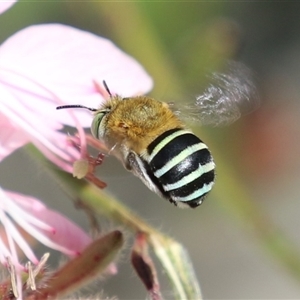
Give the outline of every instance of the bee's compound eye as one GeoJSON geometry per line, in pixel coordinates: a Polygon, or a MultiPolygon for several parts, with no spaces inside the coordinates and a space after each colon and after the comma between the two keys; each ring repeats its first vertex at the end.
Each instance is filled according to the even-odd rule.
{"type": "Polygon", "coordinates": [[[91,125],[91,132],[93,136],[94,137],[98,139],[102,138],[104,136],[105,126],[104,122],[105,116],[107,112],[105,111],[101,111],[97,113],[94,118],[91,125]]]}

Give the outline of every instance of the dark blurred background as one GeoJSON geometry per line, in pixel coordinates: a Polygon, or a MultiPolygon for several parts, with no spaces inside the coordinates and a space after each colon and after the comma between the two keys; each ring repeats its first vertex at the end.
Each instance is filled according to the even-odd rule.
{"type": "MultiPolygon", "coordinates": [[[[300,92],[300,4],[296,2],[249,1],[219,2],[138,2],[50,2],[46,1],[28,2],[24,0],[19,2],[0,17],[0,38],[1,42],[20,29],[33,24],[58,22],[89,31],[110,39],[140,62],[153,77],[155,86],[151,95],[163,101],[190,101],[205,88],[205,74],[210,70],[215,70],[227,59],[238,59],[254,71],[261,100],[261,107],[230,126],[223,128],[196,128],[197,133],[207,142],[216,159],[218,173],[216,187],[201,207],[195,210],[181,210],[160,199],[129,173],[112,157],[107,159],[98,171],[100,178],[107,182],[109,191],[149,222],[185,245],[191,256],[205,299],[300,299],[300,274],[292,274],[291,270],[280,261],[286,259],[272,254],[272,249],[266,252],[265,241],[251,216],[247,217],[247,207],[238,208],[246,198],[272,225],[283,233],[289,246],[300,256],[299,180],[300,92]]],[[[32,195],[44,200],[49,206],[70,216],[81,226],[88,228],[88,223],[84,214],[76,209],[50,176],[21,149],[6,159],[0,166],[0,183],[2,187],[32,195]]],[[[146,299],[146,292],[130,266],[128,253],[131,244],[130,240],[119,262],[119,273],[115,276],[101,281],[97,287],[110,296],[116,295],[121,299],[146,299]]],[[[165,296],[171,298],[170,289],[164,274],[159,274],[165,296]]],[[[116,227],[113,223],[105,222],[106,230],[116,227]]],[[[56,259],[54,255],[51,262],[55,263],[56,259]]]]}

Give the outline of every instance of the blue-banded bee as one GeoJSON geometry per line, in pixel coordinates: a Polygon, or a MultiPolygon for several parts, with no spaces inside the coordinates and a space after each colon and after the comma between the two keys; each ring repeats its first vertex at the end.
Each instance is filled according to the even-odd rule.
{"type": "Polygon", "coordinates": [[[215,163],[207,146],[187,128],[180,118],[184,110],[188,117],[206,124],[211,123],[218,125],[231,122],[238,118],[240,113],[240,104],[250,103],[255,91],[253,84],[245,68],[238,64],[230,65],[229,71],[223,74],[219,73],[213,74],[213,81],[204,92],[193,104],[183,106],[180,110],[175,110],[167,103],[158,101],[147,96],[140,96],[125,98],[118,95],[112,95],[104,81],[104,86],[111,97],[98,109],[89,108],[79,105],[68,105],[57,107],[57,109],[68,108],[87,108],[95,114],[91,127],[91,132],[94,137],[103,141],[115,156],[120,159],[125,168],[141,179],[148,188],[177,206],[194,208],[200,205],[213,186],[215,178],[215,163]]]}

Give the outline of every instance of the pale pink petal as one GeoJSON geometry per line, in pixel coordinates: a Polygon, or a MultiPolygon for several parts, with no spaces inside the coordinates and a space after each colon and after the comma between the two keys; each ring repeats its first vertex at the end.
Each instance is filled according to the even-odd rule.
{"type": "Polygon", "coordinates": [[[66,249],[71,249],[70,253],[78,254],[91,242],[91,238],[79,227],[64,216],[57,212],[48,208],[35,198],[28,196],[21,195],[13,192],[7,192],[11,198],[13,198],[18,205],[19,205],[34,217],[37,218],[32,220],[33,223],[40,221],[46,224],[52,228],[52,231],[46,228],[43,230],[39,225],[39,231],[49,238],[55,243],[66,249]]]}
{"type": "MultiPolygon", "coordinates": [[[[27,106],[27,102],[19,101],[18,95],[14,95],[14,90],[10,90],[1,85],[0,86],[0,113],[2,129],[0,135],[0,160],[19,147],[30,141],[46,155],[46,151],[48,153],[47,157],[56,164],[55,158],[58,157],[67,162],[72,163],[80,157],[80,153],[68,145],[65,135],[56,131],[58,129],[63,125],[43,114],[32,110],[33,108],[27,106]]],[[[67,167],[60,166],[67,170],[67,167]]]]}
{"type": "Polygon", "coordinates": [[[55,118],[55,115],[51,118],[51,112],[55,111],[55,106],[60,103],[61,100],[50,90],[45,87],[38,80],[27,78],[25,73],[22,74],[13,69],[14,65],[10,70],[4,69],[1,65],[1,51],[3,46],[0,46],[0,86],[2,94],[0,100],[5,104],[25,118],[31,119],[33,115],[37,119],[43,120],[47,125],[53,129],[61,129],[62,127],[61,122],[55,118]]]}
{"type": "Polygon", "coordinates": [[[29,141],[28,137],[17,127],[4,115],[0,113],[0,129],[1,127],[0,134],[0,161],[10,154],[15,150],[24,145],[29,141]]]}
{"type": "Polygon", "coordinates": [[[1,0],[0,3],[0,14],[4,13],[7,10],[12,6],[14,5],[17,0],[10,0],[4,1],[6,0],[1,0]]]}
{"type": "Polygon", "coordinates": [[[66,248],[76,252],[80,254],[85,247],[91,242],[91,238],[82,230],[72,222],[65,217],[59,213],[49,209],[45,209],[38,214],[42,219],[46,223],[53,226],[54,229],[55,227],[55,231],[52,235],[50,232],[45,232],[52,241],[66,248]]]}
{"type": "Polygon", "coordinates": [[[16,267],[22,269],[22,268],[18,261],[18,257],[16,247],[16,243],[20,248],[29,259],[36,264],[38,261],[29,245],[17,229],[13,220],[24,220],[24,214],[23,212],[10,196],[10,194],[5,191],[0,187],[0,221],[5,231],[7,237],[8,243],[7,247],[1,240],[1,251],[0,249],[1,262],[4,263],[6,259],[6,257],[10,257],[16,267]]]}
{"type": "MultiPolygon", "coordinates": [[[[146,93],[152,88],[152,80],[139,63],[116,47],[113,43],[108,40],[87,32],[64,25],[54,24],[36,25],[22,30],[11,37],[0,46],[0,81],[17,94],[23,97],[25,93],[29,94],[30,90],[25,84],[20,90],[12,77],[22,76],[42,85],[46,89],[53,92],[66,104],[81,104],[92,107],[98,107],[103,100],[94,84],[94,80],[100,85],[104,79],[112,92],[127,96],[146,93]],[[8,73],[12,73],[9,79],[8,73]]],[[[53,99],[42,92],[44,99],[49,102],[39,100],[40,95],[38,91],[31,94],[31,98],[27,95],[26,105],[34,110],[46,112],[48,117],[54,120],[58,120],[66,124],[74,125],[74,121],[66,111],[57,112],[54,107],[58,104],[57,99],[53,99]]],[[[91,118],[86,118],[88,112],[80,111],[76,113],[82,126],[89,127],[91,122],[91,118]]]]}
{"type": "MultiPolygon", "coordinates": [[[[6,104],[19,112],[21,119],[28,114],[24,108],[23,110],[22,104],[18,102],[8,90],[4,88],[0,85],[0,138],[0,161],[17,149],[25,144],[29,142],[30,138],[22,129],[18,123],[14,121],[14,119],[7,112],[11,110],[10,108],[5,105],[6,104]]],[[[32,120],[32,115],[28,117],[32,120]]]]}

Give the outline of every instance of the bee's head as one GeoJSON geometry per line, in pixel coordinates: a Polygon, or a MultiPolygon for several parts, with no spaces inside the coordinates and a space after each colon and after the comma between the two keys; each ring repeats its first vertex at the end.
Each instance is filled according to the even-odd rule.
{"type": "MultiPolygon", "coordinates": [[[[57,110],[62,109],[77,108],[81,108],[86,109],[90,111],[95,112],[95,115],[91,125],[91,132],[94,137],[98,139],[99,139],[104,136],[105,124],[105,116],[110,110],[106,108],[102,110],[88,107],[81,105],[64,105],[56,107],[57,110]]],[[[111,97],[112,97],[112,95],[105,81],[103,81],[103,84],[106,90],[111,97]]]]}

